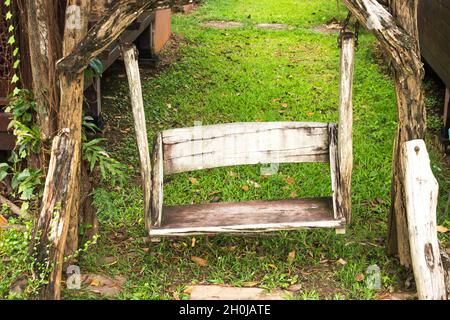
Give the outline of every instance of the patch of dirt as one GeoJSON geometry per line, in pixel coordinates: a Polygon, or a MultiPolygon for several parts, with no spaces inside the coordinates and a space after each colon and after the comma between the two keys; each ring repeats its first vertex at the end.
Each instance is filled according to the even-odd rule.
{"type": "MultiPolygon", "coordinates": [[[[333,299],[336,294],[340,294],[342,296],[346,297],[346,292],[341,288],[339,284],[334,278],[334,273],[333,266],[330,266],[328,261],[323,261],[325,262],[321,265],[305,269],[300,272],[299,283],[301,287],[299,291],[311,291],[313,290],[319,295],[320,299],[333,299]]],[[[290,288],[293,289],[299,289],[297,288],[290,288]]]]}
{"type": "Polygon", "coordinates": [[[209,27],[221,29],[232,28],[238,28],[243,27],[243,23],[234,21],[225,21],[211,20],[213,21],[208,21],[201,24],[204,27],[209,27]]]}
{"type": "Polygon", "coordinates": [[[88,285],[84,290],[99,294],[102,296],[109,297],[115,296],[123,290],[122,287],[125,282],[126,282],[126,278],[122,276],[110,277],[98,274],[86,274],[82,276],[82,282],[88,285]]]}
{"type": "Polygon", "coordinates": [[[339,33],[342,27],[342,24],[336,18],[332,18],[332,19],[323,25],[317,26],[312,28],[312,30],[321,33],[328,34],[335,33],[339,33]]]}
{"type": "Polygon", "coordinates": [[[261,24],[257,24],[256,27],[259,28],[264,29],[279,30],[288,29],[290,30],[294,28],[286,24],[272,23],[273,24],[263,23],[261,24]]]}

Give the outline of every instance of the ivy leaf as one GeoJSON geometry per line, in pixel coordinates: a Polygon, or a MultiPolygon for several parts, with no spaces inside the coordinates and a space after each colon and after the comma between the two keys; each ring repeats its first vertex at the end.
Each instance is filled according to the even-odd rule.
{"type": "Polygon", "coordinates": [[[15,41],[15,36],[10,36],[8,40],[8,44],[13,45],[15,44],[16,40],[15,41]]]}
{"type": "Polygon", "coordinates": [[[15,73],[12,78],[11,83],[14,84],[18,82],[19,80],[19,78],[15,73]]]}
{"type": "Polygon", "coordinates": [[[12,13],[9,11],[7,12],[5,18],[6,16],[6,20],[8,20],[12,19],[12,13]]]}
{"type": "Polygon", "coordinates": [[[10,0],[5,0],[4,5],[5,3],[5,6],[9,7],[10,5],[10,0]]]}

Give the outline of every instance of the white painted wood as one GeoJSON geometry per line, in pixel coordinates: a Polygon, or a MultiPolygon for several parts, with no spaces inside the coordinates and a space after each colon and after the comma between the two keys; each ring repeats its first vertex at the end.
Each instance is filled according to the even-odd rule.
{"type": "Polygon", "coordinates": [[[444,273],[441,259],[436,227],[436,210],[438,194],[438,184],[431,170],[429,157],[424,140],[412,140],[404,144],[403,151],[406,206],[412,264],[414,272],[419,299],[424,300],[447,299],[445,284],[444,273]]]}
{"type": "Polygon", "coordinates": [[[123,44],[121,48],[129,84],[132,109],[139,153],[141,166],[141,172],[144,196],[145,223],[148,231],[150,227],[151,215],[151,207],[150,203],[151,199],[151,166],[145,117],[140,76],[138,61],[136,55],[136,49],[134,45],[123,44]]]}
{"type": "Polygon", "coordinates": [[[163,183],[164,179],[163,166],[162,136],[159,132],[158,133],[155,138],[154,148],[153,152],[152,161],[153,168],[152,175],[152,181],[151,204],[152,220],[151,227],[159,227],[161,226],[163,207],[163,183]]]}
{"type": "Polygon", "coordinates": [[[352,139],[352,123],[353,119],[352,112],[352,93],[354,62],[354,53],[355,41],[353,33],[344,33],[342,36],[340,56],[340,76],[339,99],[339,110],[338,133],[337,142],[338,170],[336,179],[338,184],[336,199],[338,204],[336,210],[338,211],[337,215],[345,217],[348,224],[351,223],[352,204],[351,201],[351,192],[353,160],[352,139]]]}
{"type": "Polygon", "coordinates": [[[164,169],[167,174],[225,166],[268,163],[326,162],[329,160],[328,147],[328,123],[277,122],[256,122],[252,123],[234,123],[200,126],[163,131],[164,161],[164,169]]]}

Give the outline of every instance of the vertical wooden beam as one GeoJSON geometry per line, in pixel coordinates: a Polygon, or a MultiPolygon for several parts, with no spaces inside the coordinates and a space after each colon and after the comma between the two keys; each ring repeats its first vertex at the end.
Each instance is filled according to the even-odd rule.
{"type": "MultiPolygon", "coordinates": [[[[60,113],[58,119],[58,125],[59,129],[69,128],[72,135],[77,142],[78,150],[75,151],[78,153],[77,158],[81,159],[81,141],[82,119],[84,92],[84,71],[73,74],[71,73],[62,72],[59,77],[60,83],[60,113]]],[[[84,37],[88,30],[88,18],[90,10],[90,1],[86,0],[68,0],[66,10],[64,35],[63,44],[63,56],[69,55],[84,37]]],[[[74,198],[67,238],[66,253],[67,256],[73,255],[78,248],[78,229],[81,189],[80,185],[81,167],[81,161],[79,162],[74,188],[74,198]]]]}
{"type": "Polygon", "coordinates": [[[404,178],[406,205],[412,263],[419,299],[424,300],[446,300],[447,298],[444,273],[437,236],[436,223],[436,211],[438,195],[438,184],[431,170],[429,157],[424,140],[412,140],[404,144],[402,161],[404,162],[404,178]]]}
{"type": "Polygon", "coordinates": [[[145,225],[148,232],[151,226],[150,222],[151,218],[151,166],[145,117],[144,107],[138,61],[136,54],[136,49],[134,45],[126,44],[122,44],[121,48],[127,74],[134,120],[136,134],[141,166],[141,173],[144,196],[145,225]]]}
{"type": "Polygon", "coordinates": [[[162,222],[163,195],[163,147],[162,134],[158,133],[155,138],[153,149],[152,162],[153,167],[152,176],[151,206],[151,226],[160,227],[162,222]]]}
{"type": "Polygon", "coordinates": [[[338,176],[337,199],[339,216],[345,217],[347,224],[351,223],[352,217],[351,188],[351,183],[353,163],[352,136],[352,123],[353,119],[352,114],[352,99],[355,39],[353,33],[347,32],[341,35],[340,75],[339,98],[339,115],[337,137],[338,176]]]}

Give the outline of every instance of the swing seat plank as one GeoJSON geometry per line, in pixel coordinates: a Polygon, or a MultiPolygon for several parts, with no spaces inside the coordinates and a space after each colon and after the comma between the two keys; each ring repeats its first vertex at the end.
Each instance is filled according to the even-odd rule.
{"type": "Polygon", "coordinates": [[[248,233],[321,227],[322,228],[342,228],[345,224],[345,219],[333,219],[333,206],[331,197],[317,198],[293,199],[286,200],[264,201],[230,202],[195,205],[163,206],[163,220],[160,228],[150,228],[150,236],[181,236],[205,234],[232,233],[248,233]]]}

